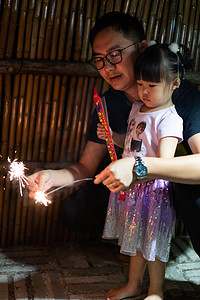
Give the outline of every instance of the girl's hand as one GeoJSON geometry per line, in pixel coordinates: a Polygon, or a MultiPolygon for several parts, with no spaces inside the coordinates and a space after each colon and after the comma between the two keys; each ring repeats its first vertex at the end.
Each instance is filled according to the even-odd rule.
{"type": "Polygon", "coordinates": [[[42,170],[44,171],[40,171],[36,173],[35,173],[28,177],[29,181],[29,183],[28,187],[30,191],[29,196],[30,198],[34,198],[35,196],[35,192],[39,190],[42,191],[46,191],[53,186],[53,182],[51,176],[51,170],[42,170]]]}
{"type": "Polygon", "coordinates": [[[130,157],[132,158],[124,158],[116,161],[112,163],[107,167],[99,174],[96,177],[94,181],[95,184],[99,184],[101,182],[108,187],[110,191],[115,192],[117,192],[121,190],[128,190],[135,179],[136,179],[132,171],[135,163],[135,161],[134,157],[130,157]]]}
{"type": "Polygon", "coordinates": [[[105,140],[106,138],[106,132],[104,126],[100,123],[98,123],[97,126],[97,134],[98,138],[105,140]]]}

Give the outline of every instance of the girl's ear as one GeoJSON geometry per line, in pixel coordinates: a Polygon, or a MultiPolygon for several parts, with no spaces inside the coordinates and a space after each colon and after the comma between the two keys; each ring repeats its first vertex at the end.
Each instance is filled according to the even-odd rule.
{"type": "Polygon", "coordinates": [[[172,87],[173,91],[177,88],[179,88],[181,82],[180,78],[175,78],[173,81],[173,86],[172,87]]]}
{"type": "Polygon", "coordinates": [[[145,51],[148,47],[148,43],[147,40],[142,40],[139,45],[139,48],[141,53],[145,51]]]}

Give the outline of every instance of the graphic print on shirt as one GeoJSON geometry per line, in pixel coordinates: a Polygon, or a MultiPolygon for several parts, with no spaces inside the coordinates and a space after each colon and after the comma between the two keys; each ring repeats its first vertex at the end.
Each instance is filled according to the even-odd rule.
{"type": "Polygon", "coordinates": [[[139,123],[138,124],[135,131],[135,135],[136,136],[132,137],[131,142],[130,149],[131,147],[131,152],[137,151],[135,152],[140,152],[142,147],[142,138],[140,136],[144,131],[146,127],[146,123],[147,122],[143,121],[139,123]]]}
{"type": "Polygon", "coordinates": [[[136,127],[136,123],[135,118],[132,118],[128,125],[126,137],[125,142],[125,147],[126,151],[136,154],[136,152],[140,152],[142,148],[142,140],[141,135],[144,131],[146,127],[146,122],[144,121],[139,122],[136,127]]]}

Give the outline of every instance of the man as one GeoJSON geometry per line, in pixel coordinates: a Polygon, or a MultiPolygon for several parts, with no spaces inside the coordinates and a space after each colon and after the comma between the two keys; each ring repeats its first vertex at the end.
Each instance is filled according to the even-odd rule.
{"type": "MultiPolygon", "coordinates": [[[[91,32],[90,41],[93,48],[93,58],[90,63],[97,69],[101,75],[113,88],[105,93],[109,120],[112,131],[125,134],[127,125],[127,121],[131,106],[131,102],[138,100],[137,89],[134,79],[134,72],[133,68],[134,62],[139,53],[147,47],[147,43],[142,24],[137,18],[118,12],[105,14],[101,19],[97,21],[91,32]]],[[[61,209],[62,215],[62,221],[65,226],[73,231],[89,232],[96,233],[102,233],[109,195],[109,190],[103,186],[97,186],[91,181],[63,201],[61,209]]],[[[46,190],[52,186],[60,186],[81,178],[92,177],[109,164],[110,160],[105,142],[99,139],[96,132],[99,121],[96,111],[94,111],[91,128],[88,137],[88,141],[78,164],[63,170],[50,170],[42,171],[31,176],[32,180],[36,182],[36,189],[38,188],[37,183],[42,190],[46,190]]],[[[122,149],[117,148],[117,153],[119,159],[121,157],[122,149]]],[[[34,196],[34,193],[30,193],[30,197],[34,196]]]]}
{"type": "MultiPolygon", "coordinates": [[[[134,62],[140,51],[144,51],[147,46],[143,29],[141,23],[135,18],[125,14],[116,12],[111,12],[99,19],[92,30],[90,39],[93,50],[93,56],[95,65],[101,75],[113,88],[105,93],[107,105],[109,121],[112,131],[119,133],[125,133],[126,129],[126,122],[131,107],[131,103],[138,100],[137,90],[133,72],[134,62]]],[[[200,257],[200,185],[191,185],[192,184],[200,183],[200,124],[199,120],[200,110],[200,95],[198,91],[190,82],[183,80],[179,89],[177,89],[173,95],[173,100],[179,115],[183,118],[184,124],[184,132],[185,146],[189,154],[194,153],[194,155],[179,157],[168,160],[157,158],[144,158],[148,171],[146,180],[153,178],[162,178],[176,182],[180,182],[175,185],[175,202],[177,210],[183,220],[190,235],[194,248],[200,257]],[[189,183],[185,185],[180,183],[189,183]]],[[[53,186],[61,186],[74,180],[88,177],[92,177],[98,172],[97,169],[107,153],[107,149],[105,143],[96,136],[96,125],[99,121],[96,113],[94,113],[92,124],[85,149],[79,163],[67,169],[59,170],[47,170],[36,173],[31,176],[32,180],[36,182],[30,188],[30,197],[34,196],[34,191],[39,188],[46,190],[53,186]]],[[[135,164],[135,160],[130,158],[117,161],[110,167],[106,168],[96,180],[95,183],[103,182],[112,191],[117,191],[125,186],[128,187],[131,183],[133,179],[132,171],[135,164]]],[[[89,231],[94,224],[90,221],[92,216],[94,222],[99,220],[95,217],[99,215],[99,210],[96,206],[96,195],[87,205],[87,199],[72,199],[69,203],[68,208],[71,207],[71,211],[75,210],[75,217],[71,226],[78,230],[77,223],[83,224],[83,221],[92,225],[86,229],[89,231]],[[77,203],[88,208],[84,210],[77,203]]],[[[101,225],[96,227],[100,232],[104,221],[103,217],[106,209],[107,198],[103,205],[101,225]]]]}

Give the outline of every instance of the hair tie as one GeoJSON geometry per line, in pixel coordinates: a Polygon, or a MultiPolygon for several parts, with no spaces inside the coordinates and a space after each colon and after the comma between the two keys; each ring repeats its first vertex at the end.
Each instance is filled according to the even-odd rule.
{"type": "Polygon", "coordinates": [[[176,43],[171,43],[168,47],[170,51],[171,51],[176,54],[178,53],[179,49],[178,44],[176,43]]]}
{"type": "Polygon", "coordinates": [[[152,40],[148,42],[148,47],[152,46],[156,44],[156,41],[154,40],[152,40]]]}

